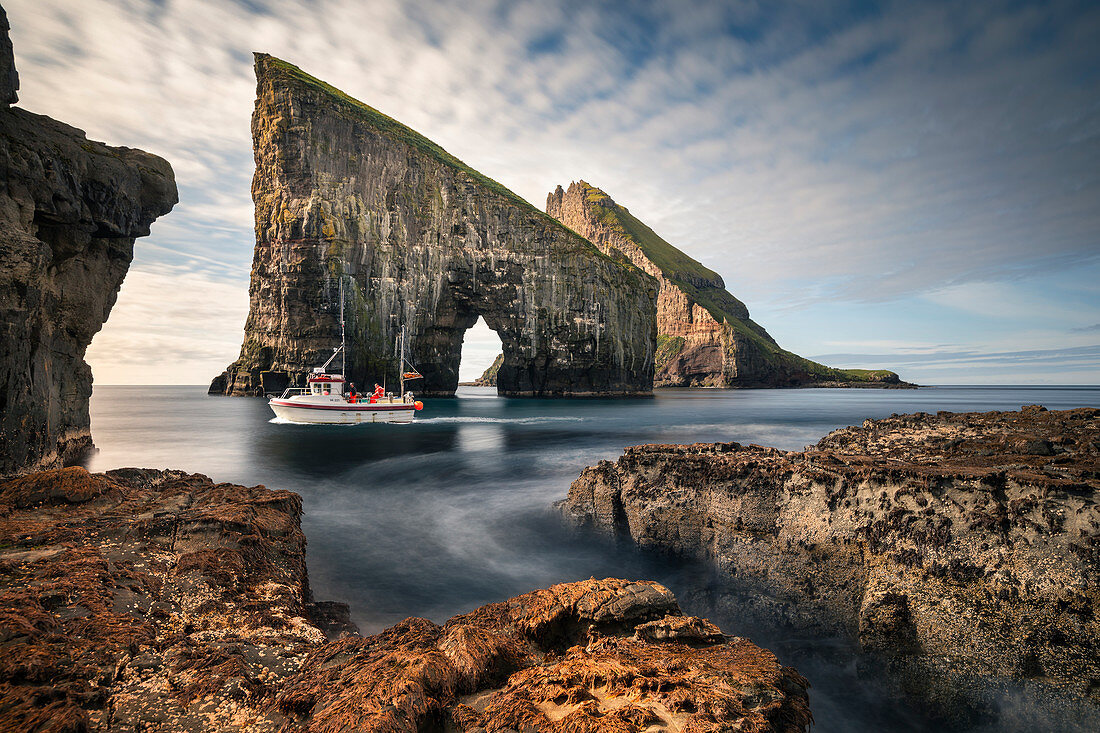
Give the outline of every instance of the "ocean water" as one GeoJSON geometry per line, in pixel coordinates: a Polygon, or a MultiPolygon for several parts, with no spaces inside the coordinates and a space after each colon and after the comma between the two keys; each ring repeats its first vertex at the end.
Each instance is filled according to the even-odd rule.
{"type": "Polygon", "coordinates": [[[809,678],[817,731],[936,730],[919,712],[901,705],[861,669],[860,659],[843,639],[791,639],[780,629],[745,628],[736,618],[725,618],[706,599],[720,592],[713,575],[701,564],[670,558],[566,525],[553,508],[585,466],[620,455],[624,446],[653,442],[735,441],[795,449],[814,443],[831,430],[893,413],[1014,409],[1036,403],[1055,409],[1100,405],[1100,387],[936,387],[913,390],[814,389],[810,390],[659,390],[652,399],[544,400],[498,398],[493,388],[460,388],[457,399],[431,399],[412,425],[307,426],[275,423],[265,400],[206,396],[204,387],[95,386],[91,400],[92,435],[99,450],[86,463],[94,472],[127,466],[181,469],[205,474],[218,481],[291,489],[303,496],[311,584],[317,599],[347,602],[363,633],[375,632],[411,615],[440,622],[455,614],[557,582],[611,576],[659,580],[679,596],[686,612],[710,617],[728,633],[746,636],[769,648],[809,678]]]}

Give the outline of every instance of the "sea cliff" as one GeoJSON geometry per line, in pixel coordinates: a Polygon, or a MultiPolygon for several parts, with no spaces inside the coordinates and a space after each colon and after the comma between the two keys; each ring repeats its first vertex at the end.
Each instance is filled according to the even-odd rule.
{"type": "Polygon", "coordinates": [[[250,290],[251,304],[240,357],[211,383],[210,393],[248,395],[280,390],[326,360],[340,342],[340,288],[343,284],[348,342],[346,373],[359,384],[396,383],[395,340],[401,326],[407,327],[410,358],[425,378],[415,386],[422,395],[452,395],[456,387],[463,335],[481,315],[502,340],[504,357],[496,379],[501,393],[514,396],[628,395],[649,393],[653,377],[656,281],[622,257],[609,257],[586,240],[416,132],[282,60],[256,54],[257,98],[252,124],[256,169],[253,184],[257,237],[250,290]]]}
{"type": "Polygon", "coordinates": [[[837,369],[808,360],[781,348],[762,326],[751,320],[747,307],[727,290],[722,277],[661,238],[654,231],[600,189],[581,180],[547,195],[546,212],[598,246],[604,253],[614,257],[624,256],[658,281],[657,316],[658,338],[655,359],[655,387],[756,387],[841,386],[887,387],[913,386],[901,381],[896,373],[887,370],[837,369]]]}
{"type": "Polygon", "coordinates": [[[142,151],[89,141],[83,132],[53,119],[10,106],[17,101],[18,82],[5,12],[0,7],[0,335],[4,347],[0,354],[0,474],[58,466],[74,460],[91,447],[88,406],[93,375],[83,359],[88,345],[107,319],[132,259],[135,238],[148,235],[151,222],[169,211],[178,199],[172,168],[165,160],[142,151]]]}
{"type": "MultiPolygon", "coordinates": [[[[841,633],[857,640],[864,650],[887,656],[902,684],[921,698],[941,706],[949,716],[982,707],[982,686],[995,679],[1023,688],[1021,707],[1069,704],[1065,700],[1100,700],[1100,409],[1052,412],[1033,405],[1019,412],[907,414],[836,431],[801,452],[732,443],[628,447],[621,459],[587,468],[570,489],[564,509],[574,519],[628,535],[640,544],[708,560],[726,577],[729,613],[795,629],[841,633]]],[[[1100,721],[1092,704],[1085,711],[1100,721]]]]}

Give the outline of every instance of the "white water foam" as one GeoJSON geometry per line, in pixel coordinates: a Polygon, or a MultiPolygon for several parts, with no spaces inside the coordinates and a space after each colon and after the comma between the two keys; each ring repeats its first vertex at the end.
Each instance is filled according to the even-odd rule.
{"type": "Polygon", "coordinates": [[[465,423],[473,423],[522,424],[538,424],[548,422],[583,422],[586,418],[578,417],[554,417],[550,416],[542,417],[516,418],[501,418],[466,416],[456,416],[454,417],[442,417],[418,419],[414,422],[424,424],[465,423]]]}

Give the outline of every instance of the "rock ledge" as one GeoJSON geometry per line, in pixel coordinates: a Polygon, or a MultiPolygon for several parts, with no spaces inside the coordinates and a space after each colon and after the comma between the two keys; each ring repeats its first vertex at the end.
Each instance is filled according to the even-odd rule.
{"type": "Polygon", "coordinates": [[[610,579],[561,584],[477,609],[441,625],[414,617],[371,637],[358,636],[343,605],[312,602],[305,567],[300,498],[292,492],[214,483],[204,476],[131,468],[95,475],[76,467],[26,475],[0,484],[0,729],[27,731],[412,731],[424,730],[691,731],[803,731],[811,721],[804,678],[749,641],[726,637],[705,620],[683,617],[670,591],[655,583],[610,579]]]}
{"type": "Polygon", "coordinates": [[[951,694],[929,689],[933,682],[954,677],[1007,678],[1035,690],[1038,697],[1057,694],[1100,701],[1100,409],[1052,412],[1033,405],[1018,412],[900,415],[836,431],[800,453],[734,443],[631,446],[619,460],[587,468],[572,486],[563,509],[577,520],[628,534],[641,544],[708,559],[731,578],[730,612],[800,629],[847,633],[866,649],[893,657],[898,673],[920,694],[951,694]]]}

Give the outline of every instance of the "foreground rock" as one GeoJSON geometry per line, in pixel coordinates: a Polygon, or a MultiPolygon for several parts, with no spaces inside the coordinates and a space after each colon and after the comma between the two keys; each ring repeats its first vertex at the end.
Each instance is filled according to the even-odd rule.
{"type": "Polygon", "coordinates": [[[655,583],[608,579],[560,585],[481,608],[439,626],[423,618],[407,620],[375,636],[360,638],[347,620],[346,606],[311,603],[300,525],[301,499],[291,492],[213,483],[204,476],[129,468],[98,475],[70,468],[28,475],[0,485],[0,731],[364,731],[473,730],[647,731],[688,730],[803,731],[810,721],[804,680],[765,651],[742,639],[726,637],[704,620],[682,616],[671,593],[655,583]]]}
{"type": "Polygon", "coordinates": [[[0,730],[140,730],[145,725],[159,730],[274,729],[283,720],[267,706],[283,680],[297,671],[304,656],[325,641],[325,633],[312,621],[304,559],[305,539],[299,528],[301,498],[290,492],[212,483],[207,477],[176,472],[126,469],[96,476],[76,467],[18,477],[0,485],[0,635],[5,652],[0,661],[0,730]]]}
{"type": "Polygon", "coordinates": [[[513,396],[614,395],[649,393],[653,380],[656,282],[624,258],[608,257],[583,238],[409,128],[278,58],[256,55],[257,100],[252,124],[256,169],[253,185],[257,238],[250,290],[251,302],[240,358],[211,383],[210,393],[242,395],[278,391],[325,361],[339,343],[340,282],[344,283],[348,330],[347,374],[358,384],[397,383],[394,343],[400,327],[407,326],[410,358],[425,378],[414,386],[420,395],[452,395],[456,389],[463,336],[481,315],[502,340],[504,358],[497,377],[500,393],[513,396]]]}
{"type": "Polygon", "coordinates": [[[811,721],[803,679],[795,671],[780,666],[773,655],[745,640],[726,637],[704,620],[681,616],[672,594],[656,583],[607,579],[559,585],[484,607],[439,626],[423,619],[409,619],[372,638],[349,637],[326,646],[308,658],[303,669],[278,698],[279,709],[307,730],[430,730],[633,731],[804,731],[811,721]]]}
{"type": "Polygon", "coordinates": [[[738,444],[648,445],[628,448],[621,459],[586,469],[571,488],[565,508],[575,519],[627,533],[640,543],[709,559],[731,579],[731,613],[813,631],[839,631],[859,640],[864,649],[887,654],[905,685],[924,696],[947,696],[940,701],[950,713],[954,689],[965,695],[970,680],[1006,676],[1031,691],[1028,700],[1039,705],[1058,696],[1100,700],[1100,409],[1057,412],[1033,406],[1018,412],[897,416],[834,432],[801,453],[738,444]]]}
{"type": "Polygon", "coordinates": [[[885,370],[835,369],[803,358],[780,348],[766,330],[752,320],[745,305],[726,290],[722,277],[670,244],[604,192],[583,181],[571,183],[567,190],[559,186],[547,196],[546,212],[597,245],[608,256],[623,256],[656,279],[660,286],[657,303],[658,346],[655,358],[655,386],[738,387],[851,386],[891,387],[912,386],[901,381],[896,373],[885,370]]]}
{"type": "Polygon", "coordinates": [[[0,474],[63,465],[91,447],[88,408],[92,377],[84,358],[86,349],[107,318],[132,259],[135,238],[148,235],[151,222],[171,209],[178,199],[172,169],[165,160],[138,150],[109,146],[88,140],[83,132],[47,117],[7,106],[16,100],[17,79],[5,15],[0,7],[0,343],[0,474]]]}

